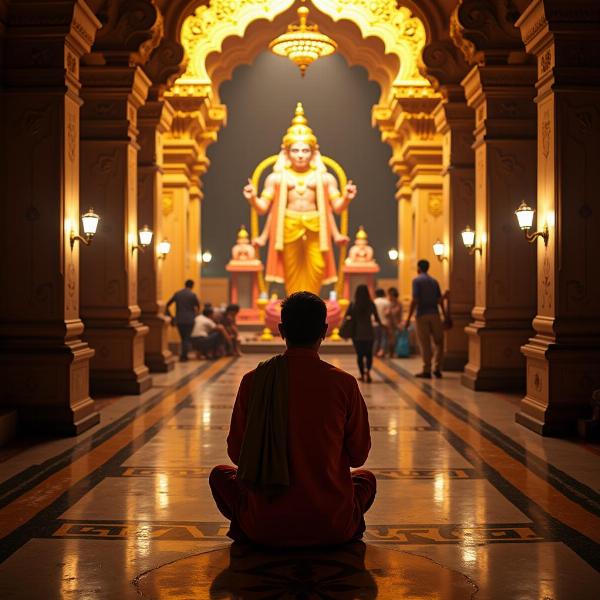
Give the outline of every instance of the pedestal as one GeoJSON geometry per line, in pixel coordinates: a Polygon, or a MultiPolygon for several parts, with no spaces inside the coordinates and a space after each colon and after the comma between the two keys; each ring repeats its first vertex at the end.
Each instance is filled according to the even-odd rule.
{"type": "Polygon", "coordinates": [[[357,265],[352,265],[346,264],[341,268],[344,275],[344,298],[353,301],[356,289],[360,285],[367,285],[371,297],[374,298],[375,294],[375,280],[376,274],[380,271],[380,267],[374,263],[373,264],[357,265]]]}
{"type": "Polygon", "coordinates": [[[226,265],[226,269],[230,274],[230,302],[240,306],[240,312],[242,317],[253,316],[257,314],[258,308],[257,302],[259,294],[258,275],[263,269],[263,265],[257,260],[255,261],[231,261],[226,265]]]}

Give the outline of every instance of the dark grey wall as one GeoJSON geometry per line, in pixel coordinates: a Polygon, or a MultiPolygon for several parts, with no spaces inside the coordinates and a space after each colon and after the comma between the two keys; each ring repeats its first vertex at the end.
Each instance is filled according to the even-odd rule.
{"type": "Polygon", "coordinates": [[[249,225],[250,208],[240,192],[260,160],[279,151],[282,136],[290,125],[297,101],[302,101],[309,124],[317,136],[322,153],[337,160],[358,187],[358,194],[350,207],[350,234],[352,238],[359,224],[365,226],[381,267],[380,277],[394,277],[396,273],[387,256],[387,249],[397,246],[397,226],[395,192],[395,178],[388,165],[391,152],[389,146],[381,142],[379,131],[370,126],[371,108],[378,100],[380,92],[377,84],[368,81],[366,71],[358,66],[350,68],[342,57],[336,55],[319,60],[309,68],[304,79],[300,77],[299,69],[289,61],[265,52],[250,66],[237,67],[232,80],[224,83],[220,91],[221,98],[228,110],[228,125],[220,131],[218,142],[209,147],[210,168],[204,178],[204,196],[202,212],[202,246],[213,253],[213,261],[202,270],[205,277],[219,277],[227,275],[224,267],[229,259],[230,251],[240,224],[249,225]]]}

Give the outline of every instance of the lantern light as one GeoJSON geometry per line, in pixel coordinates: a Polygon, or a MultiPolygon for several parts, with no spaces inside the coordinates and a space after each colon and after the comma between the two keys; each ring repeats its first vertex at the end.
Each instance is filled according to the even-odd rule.
{"type": "Polygon", "coordinates": [[[529,235],[529,231],[532,227],[535,210],[528,206],[526,202],[523,200],[515,212],[520,229],[524,232],[526,240],[531,243],[539,237],[541,237],[544,241],[544,243],[547,247],[549,236],[549,230],[547,222],[542,230],[529,235]]]}
{"type": "Polygon", "coordinates": [[[475,245],[476,235],[475,231],[471,229],[468,224],[465,229],[461,232],[462,239],[464,245],[471,255],[477,252],[482,253],[482,249],[480,245],[477,246],[475,245]]]}
{"type": "Polygon", "coordinates": [[[96,233],[100,217],[91,207],[87,212],[82,215],[81,219],[84,236],[80,236],[73,229],[70,234],[70,243],[72,249],[76,240],[79,241],[86,245],[90,245],[93,237],[96,233]]]}
{"type": "Polygon", "coordinates": [[[399,253],[397,249],[395,248],[391,248],[393,249],[388,250],[388,256],[391,261],[397,261],[399,257],[399,253]]]}
{"type": "Polygon", "coordinates": [[[158,258],[164,260],[170,252],[171,248],[171,243],[166,239],[165,239],[159,243],[157,247],[158,254],[158,258]]]}
{"type": "Polygon", "coordinates": [[[448,257],[444,255],[445,248],[445,244],[437,238],[433,245],[433,250],[434,254],[438,260],[438,261],[442,262],[444,261],[448,261],[448,257]]]}

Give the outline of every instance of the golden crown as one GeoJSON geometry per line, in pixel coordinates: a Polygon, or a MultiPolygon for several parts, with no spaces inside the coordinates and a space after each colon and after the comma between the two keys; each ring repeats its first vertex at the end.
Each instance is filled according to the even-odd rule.
{"type": "Polygon", "coordinates": [[[249,235],[245,227],[245,225],[241,225],[240,229],[237,235],[238,238],[242,238],[246,239],[250,236],[249,235]]]}
{"type": "Polygon", "coordinates": [[[363,226],[361,225],[358,230],[356,235],[356,239],[359,240],[367,240],[368,238],[366,231],[365,231],[363,226]]]}
{"type": "Polygon", "coordinates": [[[305,143],[314,149],[317,145],[317,139],[312,130],[308,125],[307,119],[304,115],[304,110],[301,102],[298,102],[297,105],[292,123],[282,141],[284,147],[288,148],[295,143],[305,143]]]}

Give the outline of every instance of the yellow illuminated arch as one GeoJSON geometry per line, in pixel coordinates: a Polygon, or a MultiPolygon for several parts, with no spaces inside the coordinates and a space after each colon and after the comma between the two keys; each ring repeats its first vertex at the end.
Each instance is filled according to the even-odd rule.
{"type": "MultiPolygon", "coordinates": [[[[232,36],[242,37],[250,24],[260,19],[271,21],[294,5],[294,0],[212,0],[207,4],[199,6],[194,13],[184,20],[181,31],[181,41],[188,59],[186,70],[167,94],[173,96],[210,96],[212,92],[212,82],[207,70],[206,61],[209,54],[221,51],[225,39],[232,36]]],[[[363,38],[376,37],[383,41],[386,53],[397,55],[399,66],[393,82],[393,87],[408,88],[414,91],[430,89],[429,81],[420,75],[418,68],[422,50],[426,42],[426,31],[422,21],[405,6],[397,6],[397,0],[311,0],[315,6],[334,21],[347,20],[355,24],[359,29],[363,38]]]]}

